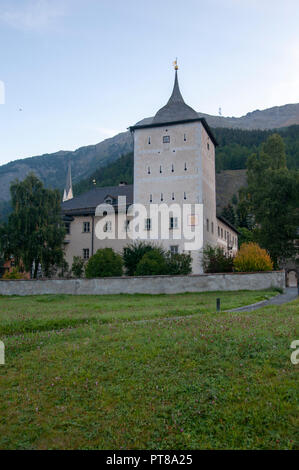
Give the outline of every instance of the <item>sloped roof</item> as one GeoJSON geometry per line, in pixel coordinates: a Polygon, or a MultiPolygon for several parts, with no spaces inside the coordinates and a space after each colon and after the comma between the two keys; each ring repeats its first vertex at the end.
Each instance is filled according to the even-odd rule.
{"type": "Polygon", "coordinates": [[[95,188],[87,192],[73,198],[73,199],[63,202],[61,207],[63,214],[88,214],[93,213],[98,205],[104,203],[107,196],[108,195],[116,199],[116,205],[117,203],[117,196],[126,196],[127,200],[126,201],[127,205],[133,204],[133,185],[124,185],[122,186],[112,186],[95,188]]]}

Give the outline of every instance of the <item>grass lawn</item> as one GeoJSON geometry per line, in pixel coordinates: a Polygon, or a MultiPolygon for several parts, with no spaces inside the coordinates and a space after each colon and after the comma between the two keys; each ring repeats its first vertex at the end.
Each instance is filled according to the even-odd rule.
{"type": "Polygon", "coordinates": [[[0,366],[0,449],[224,449],[298,449],[298,367],[290,362],[290,343],[299,337],[299,301],[276,307],[266,307],[250,313],[215,313],[216,298],[221,297],[223,310],[259,301],[276,293],[276,291],[253,291],[172,295],[66,296],[0,297],[0,338],[6,345],[6,364],[0,366]]]}

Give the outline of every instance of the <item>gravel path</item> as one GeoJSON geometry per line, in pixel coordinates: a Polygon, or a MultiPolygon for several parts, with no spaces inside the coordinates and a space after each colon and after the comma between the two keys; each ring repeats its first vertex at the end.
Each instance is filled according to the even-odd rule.
{"type": "Polygon", "coordinates": [[[278,295],[274,297],[269,300],[265,300],[251,305],[240,307],[235,309],[229,310],[230,312],[237,311],[251,311],[256,310],[259,308],[270,305],[281,305],[289,302],[296,299],[298,296],[298,289],[293,287],[289,288],[286,288],[284,293],[278,295]]]}

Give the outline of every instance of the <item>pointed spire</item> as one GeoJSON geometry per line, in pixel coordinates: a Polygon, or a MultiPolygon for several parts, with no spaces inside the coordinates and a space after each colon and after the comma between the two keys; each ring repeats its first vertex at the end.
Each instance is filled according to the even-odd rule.
{"type": "Polygon", "coordinates": [[[185,103],[180,91],[178,79],[178,70],[177,59],[174,63],[175,72],[175,76],[173,90],[171,95],[166,105],[159,110],[156,114],[153,120],[153,123],[165,123],[174,121],[178,121],[194,119],[198,119],[198,113],[185,103]]]}
{"type": "Polygon", "coordinates": [[[63,203],[64,202],[73,198],[72,184],[71,167],[71,162],[69,159],[68,168],[66,183],[66,187],[64,191],[63,199],[63,203]]]}

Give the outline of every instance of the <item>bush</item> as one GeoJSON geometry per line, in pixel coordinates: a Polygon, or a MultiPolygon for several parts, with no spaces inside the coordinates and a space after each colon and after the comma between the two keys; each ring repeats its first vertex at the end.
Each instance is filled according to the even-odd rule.
{"type": "Polygon", "coordinates": [[[78,278],[79,278],[82,276],[84,269],[84,260],[79,256],[74,256],[71,270],[74,276],[78,278]]]}
{"type": "Polygon", "coordinates": [[[204,272],[209,273],[217,273],[232,272],[234,264],[233,265],[234,258],[231,256],[225,253],[224,249],[218,246],[214,247],[209,245],[204,248],[203,253],[203,259],[202,263],[204,272]]]}
{"type": "Polygon", "coordinates": [[[123,252],[123,260],[127,275],[132,276],[136,273],[137,266],[145,254],[153,250],[158,250],[164,258],[165,251],[162,247],[158,246],[142,241],[136,241],[124,247],[123,252]]]}
{"type": "Polygon", "coordinates": [[[261,248],[257,243],[250,242],[248,243],[243,243],[241,246],[239,251],[234,260],[234,266],[236,271],[241,272],[269,271],[273,270],[273,264],[269,255],[266,250],[261,248]]]}
{"type": "Polygon", "coordinates": [[[8,271],[3,275],[3,279],[23,279],[23,277],[22,273],[19,272],[17,268],[13,268],[11,272],[8,272],[8,271]]]}
{"type": "Polygon", "coordinates": [[[158,275],[167,274],[167,265],[165,257],[158,248],[153,248],[145,254],[139,262],[136,269],[135,273],[137,276],[146,275],[158,275]]]}
{"type": "Polygon", "coordinates": [[[172,275],[186,275],[191,273],[192,271],[192,258],[190,254],[181,253],[179,254],[171,254],[169,251],[166,256],[167,270],[167,274],[172,275]]]}
{"type": "Polygon", "coordinates": [[[123,263],[122,259],[120,255],[114,252],[113,248],[103,248],[105,249],[100,249],[89,259],[85,269],[85,274],[87,278],[102,277],[121,276],[123,263]]]}

